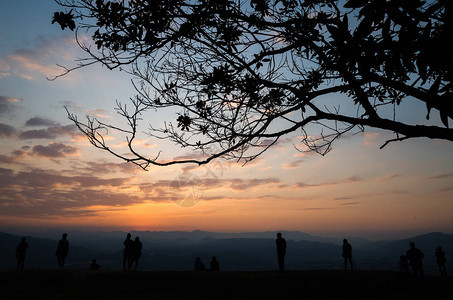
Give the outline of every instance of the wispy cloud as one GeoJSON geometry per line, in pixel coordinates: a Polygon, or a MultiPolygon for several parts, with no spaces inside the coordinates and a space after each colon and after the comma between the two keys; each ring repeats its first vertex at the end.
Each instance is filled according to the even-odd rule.
{"type": "Polygon", "coordinates": [[[88,114],[93,116],[97,118],[108,119],[109,117],[107,112],[103,109],[96,109],[92,110],[88,110],[87,112],[88,114]]]}
{"type": "Polygon", "coordinates": [[[264,185],[275,184],[280,182],[280,179],[276,178],[264,178],[262,179],[233,179],[229,180],[229,184],[232,189],[235,190],[245,190],[258,187],[264,185]]]}
{"type": "Polygon", "coordinates": [[[46,76],[61,74],[62,69],[56,65],[54,59],[56,54],[63,58],[63,54],[69,50],[64,47],[68,43],[73,43],[73,40],[44,37],[39,37],[34,41],[35,45],[31,48],[25,49],[26,48],[17,49],[11,54],[7,56],[7,64],[11,66],[11,73],[27,80],[45,79],[46,76]]]}
{"type": "Polygon", "coordinates": [[[387,182],[395,179],[401,176],[398,174],[391,174],[381,177],[378,178],[374,181],[378,183],[384,182],[387,182]]]}
{"type": "Polygon", "coordinates": [[[10,72],[11,68],[7,61],[3,59],[0,59],[0,78],[4,77],[8,77],[10,76],[10,72]]]}
{"type": "Polygon", "coordinates": [[[453,177],[453,173],[443,173],[445,174],[441,174],[433,176],[427,178],[428,180],[441,179],[447,179],[453,177]]]}
{"type": "Polygon", "coordinates": [[[381,140],[381,138],[382,134],[378,132],[372,131],[365,131],[363,134],[364,140],[363,144],[366,146],[368,146],[375,145],[377,142],[381,140]]]}
{"type": "Polygon", "coordinates": [[[347,206],[360,204],[360,202],[348,202],[344,203],[342,203],[339,205],[347,206]]]}
{"type": "Polygon", "coordinates": [[[295,160],[297,161],[288,162],[281,165],[281,168],[286,169],[294,169],[300,167],[300,165],[305,161],[303,160],[295,160]]]}
{"type": "Polygon", "coordinates": [[[109,174],[113,174],[117,172],[125,174],[135,174],[139,172],[143,172],[143,170],[135,165],[131,163],[123,162],[124,163],[101,162],[96,162],[90,161],[88,162],[78,162],[77,165],[72,166],[72,171],[82,174],[101,175],[109,174]]]}
{"type": "Polygon", "coordinates": [[[362,178],[357,176],[351,176],[341,181],[337,181],[321,183],[310,184],[303,182],[296,183],[295,186],[299,188],[316,187],[326,186],[333,185],[348,183],[352,183],[361,182],[362,180],[362,178]]]}
{"type": "Polygon", "coordinates": [[[305,208],[296,208],[291,210],[304,211],[315,211],[328,210],[332,210],[335,208],[323,207],[309,207],[305,208]]]}
{"type": "Polygon", "coordinates": [[[13,97],[5,96],[1,96],[0,94],[0,116],[6,116],[11,115],[16,109],[20,108],[19,104],[22,100],[13,97]]]}

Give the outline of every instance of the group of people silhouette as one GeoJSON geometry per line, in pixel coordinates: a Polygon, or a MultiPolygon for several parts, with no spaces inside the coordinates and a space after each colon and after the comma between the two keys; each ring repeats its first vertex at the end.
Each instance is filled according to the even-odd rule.
{"type": "Polygon", "coordinates": [[[124,247],[123,258],[123,270],[126,270],[126,266],[129,271],[134,263],[135,263],[135,270],[137,269],[139,260],[141,256],[143,247],[139,237],[135,237],[133,241],[131,237],[132,237],[130,233],[128,233],[126,239],[123,243],[124,247]]]}
{"type": "MultiPolygon", "coordinates": [[[[415,247],[415,243],[411,242],[405,255],[400,255],[400,272],[409,273],[409,266],[413,274],[417,279],[425,279],[423,264],[424,253],[419,249],[415,247]]],[[[132,235],[128,233],[123,243],[124,247],[123,256],[123,270],[130,270],[135,263],[134,269],[137,269],[139,260],[142,254],[143,246],[138,236],[132,241],[132,235]]],[[[61,238],[58,243],[55,255],[56,255],[59,268],[63,269],[65,264],[65,260],[68,255],[69,249],[69,242],[67,238],[67,233],[63,233],[61,238]]],[[[287,244],[281,233],[277,233],[276,244],[278,266],[280,271],[283,272],[285,268],[285,259],[287,244]]],[[[24,236],[16,248],[17,270],[23,270],[27,250],[29,246],[24,236]]],[[[346,270],[349,262],[351,270],[355,270],[352,257],[352,247],[348,240],[344,238],[342,248],[342,254],[344,261],[344,269],[346,270]]],[[[435,251],[435,255],[440,275],[447,278],[446,262],[445,253],[440,245],[435,251]]],[[[198,256],[194,262],[194,271],[206,270],[205,266],[198,256]]],[[[210,271],[220,271],[219,262],[215,256],[213,256],[210,265],[210,271]]],[[[94,258],[90,266],[90,270],[96,270],[101,268],[94,258]]]]}
{"type": "MultiPolygon", "coordinates": [[[[282,273],[284,271],[285,267],[285,260],[286,250],[287,246],[286,241],[283,237],[281,233],[277,233],[276,244],[277,253],[277,257],[279,269],[282,273]]],[[[349,261],[351,268],[352,271],[353,269],[352,254],[352,248],[351,244],[348,243],[347,239],[344,239],[343,241],[342,252],[343,250],[342,255],[344,259],[344,268],[347,269],[347,265],[348,261],[349,261]]]]}
{"type": "MultiPolygon", "coordinates": [[[[194,270],[197,271],[202,271],[207,270],[200,257],[197,257],[194,262],[194,270]]],[[[216,257],[217,256],[213,256],[210,263],[210,271],[220,271],[220,266],[219,262],[216,257]]]]}
{"type": "MultiPolygon", "coordinates": [[[[400,271],[407,273],[409,273],[409,265],[411,268],[413,273],[417,280],[420,279],[424,279],[423,259],[424,255],[422,251],[415,247],[415,242],[409,243],[410,249],[407,250],[406,255],[400,255],[400,271]]],[[[278,264],[280,271],[284,271],[284,263],[286,252],[286,240],[283,238],[281,233],[277,233],[276,243],[278,264]]],[[[354,266],[352,256],[352,247],[348,240],[344,238],[342,248],[342,254],[344,261],[344,268],[346,271],[349,263],[351,270],[354,270],[354,266]]],[[[440,275],[443,277],[447,277],[447,272],[445,264],[446,262],[445,253],[440,245],[435,251],[435,255],[440,275]]]]}

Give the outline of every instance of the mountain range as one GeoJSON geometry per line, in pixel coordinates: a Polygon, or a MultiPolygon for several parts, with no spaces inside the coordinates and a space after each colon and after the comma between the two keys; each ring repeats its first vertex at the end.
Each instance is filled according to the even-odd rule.
{"type": "MultiPolygon", "coordinates": [[[[220,263],[221,270],[247,270],[252,271],[277,269],[275,242],[276,231],[241,233],[219,233],[195,230],[190,232],[180,231],[165,232],[153,231],[132,231],[132,238],[139,237],[143,244],[143,250],[138,269],[145,270],[192,270],[194,259],[199,256],[207,267],[212,256],[216,256],[220,263]]],[[[356,268],[363,270],[398,270],[399,257],[407,251],[410,242],[414,242],[425,254],[424,264],[426,273],[432,275],[438,275],[434,253],[437,246],[442,246],[447,256],[447,269],[453,270],[453,235],[434,232],[405,239],[374,242],[359,238],[348,239],[353,247],[353,257],[356,268]]],[[[70,249],[66,267],[70,269],[88,269],[92,259],[96,259],[101,268],[113,270],[122,268],[123,242],[127,233],[120,231],[107,232],[67,231],[70,249]]],[[[281,231],[287,242],[286,268],[290,270],[339,269],[344,266],[341,254],[342,239],[327,238],[296,231],[281,231]]],[[[26,237],[29,246],[24,268],[33,269],[53,269],[58,267],[55,255],[56,246],[62,232],[57,230],[51,230],[44,233],[26,237]]],[[[15,269],[15,250],[22,237],[0,232],[0,269],[15,269]]]]}

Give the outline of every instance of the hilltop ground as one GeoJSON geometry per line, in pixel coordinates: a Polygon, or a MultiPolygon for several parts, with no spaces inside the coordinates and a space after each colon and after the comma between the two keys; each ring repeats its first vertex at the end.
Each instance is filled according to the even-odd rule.
{"type": "Polygon", "coordinates": [[[291,271],[280,273],[275,271],[253,272],[143,272],[69,270],[65,271],[37,270],[28,270],[20,273],[16,271],[0,271],[0,300],[9,299],[153,299],[312,299],[453,299],[453,278],[428,277],[423,283],[418,283],[411,277],[406,277],[394,272],[348,271],[291,271]]]}

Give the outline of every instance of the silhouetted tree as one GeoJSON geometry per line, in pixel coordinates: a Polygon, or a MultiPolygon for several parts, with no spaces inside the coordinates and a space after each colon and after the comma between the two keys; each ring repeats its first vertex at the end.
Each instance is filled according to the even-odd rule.
{"type": "Polygon", "coordinates": [[[448,127],[449,118],[453,118],[452,50],[452,1],[444,0],[351,0],[347,1],[323,0],[290,1],[286,0],[146,0],[115,1],[94,0],[55,0],[68,11],[55,13],[53,21],[63,28],[75,29],[78,44],[88,55],[72,68],[65,68],[61,75],[95,63],[100,63],[110,69],[118,69],[131,73],[137,94],[131,100],[130,106],[117,102],[117,112],[126,119],[125,127],[109,124],[89,116],[85,122],[79,121],[76,115],[68,112],[69,117],[95,146],[146,169],[151,165],[168,165],[178,163],[206,163],[217,157],[241,159],[246,162],[259,156],[286,134],[301,131],[302,151],[314,151],[324,155],[331,149],[332,143],[342,135],[359,132],[367,128],[378,128],[396,133],[382,147],[393,141],[424,137],[453,141],[453,130],[448,127]],[[172,112],[176,117],[157,126],[150,123],[146,133],[152,138],[169,140],[184,147],[199,150],[201,155],[196,159],[160,160],[158,152],[151,156],[135,143],[143,121],[157,119],[147,113],[160,113],[165,110],[172,112]],[[127,136],[131,156],[118,153],[107,144],[105,135],[113,130],[127,136]],[[405,102],[419,104],[426,108],[408,112],[415,120],[408,122],[397,108],[405,102]],[[427,121],[434,111],[439,114],[441,120],[427,121]],[[81,34],[91,36],[92,42],[80,38],[81,34]]]}

